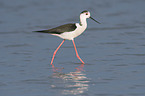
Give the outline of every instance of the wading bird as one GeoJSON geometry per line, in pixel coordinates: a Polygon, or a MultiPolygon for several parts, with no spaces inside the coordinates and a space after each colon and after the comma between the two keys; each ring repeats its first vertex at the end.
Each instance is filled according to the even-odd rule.
{"type": "Polygon", "coordinates": [[[96,22],[100,24],[99,22],[94,19],[90,16],[90,12],[85,10],[86,11],[82,11],[80,14],[80,23],[71,23],[59,26],[58,27],[46,30],[34,31],[36,32],[45,33],[49,33],[49,34],[57,36],[63,39],[63,41],[61,43],[54,52],[53,55],[51,62],[51,65],[54,66],[53,63],[53,62],[55,55],[60,47],[61,47],[65,40],[72,40],[76,54],[77,58],[83,63],[81,64],[85,64],[84,62],[80,57],[77,51],[76,44],[75,46],[74,38],[78,36],[84,32],[87,27],[87,23],[86,19],[89,18],[90,18],[96,22]]]}

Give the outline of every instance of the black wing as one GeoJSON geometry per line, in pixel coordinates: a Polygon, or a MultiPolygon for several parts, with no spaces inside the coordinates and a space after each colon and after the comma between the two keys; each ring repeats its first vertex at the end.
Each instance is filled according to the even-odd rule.
{"type": "Polygon", "coordinates": [[[47,33],[56,34],[60,34],[64,32],[68,32],[73,31],[77,28],[75,24],[76,23],[69,23],[71,24],[67,24],[59,26],[58,27],[47,30],[35,31],[36,32],[47,33]]]}

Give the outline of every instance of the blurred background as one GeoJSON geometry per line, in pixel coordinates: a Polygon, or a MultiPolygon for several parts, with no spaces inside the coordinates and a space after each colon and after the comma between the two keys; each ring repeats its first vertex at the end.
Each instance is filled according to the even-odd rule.
{"type": "Polygon", "coordinates": [[[75,96],[73,95],[82,96],[145,96],[145,75],[144,77],[145,69],[145,5],[145,0],[70,0],[4,0],[0,0],[0,94],[3,96],[56,96],[75,96]],[[75,55],[75,52],[71,41],[66,41],[56,55],[54,60],[54,64],[56,67],[63,68],[62,71],[57,72],[53,72],[50,63],[53,52],[63,39],[47,34],[35,33],[32,31],[52,28],[63,24],[70,23],[79,22],[79,14],[85,10],[91,11],[91,16],[101,23],[100,25],[88,18],[88,28],[83,34],[75,39],[79,54],[85,63],[84,67],[80,62],[75,55]]]}

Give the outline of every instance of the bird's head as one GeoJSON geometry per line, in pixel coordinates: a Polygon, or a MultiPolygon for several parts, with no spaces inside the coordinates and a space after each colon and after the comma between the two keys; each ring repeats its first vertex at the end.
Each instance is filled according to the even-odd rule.
{"type": "Polygon", "coordinates": [[[85,10],[86,11],[82,11],[80,14],[80,17],[83,18],[89,18],[100,24],[102,24],[93,18],[91,16],[89,11],[85,10]]]}

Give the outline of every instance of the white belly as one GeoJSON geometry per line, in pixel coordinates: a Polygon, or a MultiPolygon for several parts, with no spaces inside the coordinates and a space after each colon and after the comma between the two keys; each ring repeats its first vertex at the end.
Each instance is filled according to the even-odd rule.
{"type": "Polygon", "coordinates": [[[77,22],[76,26],[77,26],[76,30],[75,30],[71,32],[65,32],[59,35],[59,37],[65,39],[69,40],[73,40],[73,39],[81,34],[85,31],[86,27],[87,26],[80,26],[77,22]]]}

